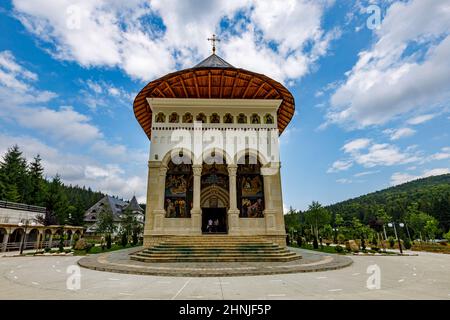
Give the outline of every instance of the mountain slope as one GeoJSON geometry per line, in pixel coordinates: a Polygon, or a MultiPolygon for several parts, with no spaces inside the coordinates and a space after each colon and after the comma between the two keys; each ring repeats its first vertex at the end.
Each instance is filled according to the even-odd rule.
{"type": "Polygon", "coordinates": [[[351,199],[328,206],[327,209],[334,214],[340,213],[344,218],[349,218],[356,216],[366,223],[381,207],[396,220],[402,220],[407,211],[407,207],[415,202],[419,205],[419,210],[431,215],[435,217],[440,222],[440,226],[445,230],[450,229],[450,173],[444,175],[434,176],[416,180],[351,199]]]}

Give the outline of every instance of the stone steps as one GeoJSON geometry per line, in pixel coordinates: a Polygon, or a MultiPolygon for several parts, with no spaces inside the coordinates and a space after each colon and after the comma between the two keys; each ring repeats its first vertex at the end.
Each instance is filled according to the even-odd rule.
{"type": "Polygon", "coordinates": [[[130,259],[145,262],[261,262],[265,261],[272,262],[285,262],[300,259],[301,256],[279,245],[255,236],[239,236],[217,235],[206,235],[202,236],[181,236],[172,238],[162,242],[152,247],[131,255],[130,259]]]}

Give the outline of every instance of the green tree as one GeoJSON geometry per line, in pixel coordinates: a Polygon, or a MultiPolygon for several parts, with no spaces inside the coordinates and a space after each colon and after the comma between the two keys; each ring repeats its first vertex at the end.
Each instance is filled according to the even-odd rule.
{"type": "Polygon", "coordinates": [[[22,153],[17,145],[12,146],[14,147],[9,148],[0,163],[0,178],[2,179],[1,184],[2,188],[0,191],[0,197],[6,201],[23,202],[27,189],[27,164],[25,159],[22,155],[22,153]]]}
{"type": "Polygon", "coordinates": [[[110,248],[111,242],[111,235],[113,234],[116,229],[116,227],[114,223],[114,218],[111,210],[110,209],[105,207],[98,215],[97,220],[97,232],[103,234],[105,239],[107,243],[108,248],[110,248]]]}
{"type": "Polygon", "coordinates": [[[444,238],[450,242],[450,229],[444,236],[444,238]]]}
{"type": "Polygon", "coordinates": [[[42,160],[38,154],[29,165],[28,170],[29,185],[28,192],[25,198],[25,203],[32,205],[41,206],[44,204],[46,195],[45,192],[45,181],[43,177],[44,168],[41,163],[42,160]]]}
{"type": "Polygon", "coordinates": [[[321,227],[329,223],[331,219],[330,213],[324,208],[322,206],[319,202],[313,201],[305,214],[305,219],[306,223],[312,227],[312,231],[314,238],[313,244],[315,249],[318,249],[319,230],[321,227]]]}
{"type": "Polygon", "coordinates": [[[431,218],[427,220],[424,229],[425,233],[428,235],[429,239],[433,239],[433,241],[436,237],[437,232],[438,234],[439,228],[439,223],[435,218],[431,217],[431,218]]]}
{"type": "Polygon", "coordinates": [[[423,235],[428,233],[425,229],[426,225],[429,220],[434,219],[433,217],[423,212],[410,212],[407,217],[407,222],[409,227],[413,230],[415,235],[419,235],[420,239],[423,240],[423,235]]]}
{"type": "Polygon", "coordinates": [[[51,224],[57,224],[62,225],[67,223],[68,219],[68,210],[69,204],[66,196],[63,190],[63,186],[60,178],[58,174],[52,179],[52,181],[49,186],[47,196],[45,201],[47,212],[45,220],[46,225],[51,224]]]}

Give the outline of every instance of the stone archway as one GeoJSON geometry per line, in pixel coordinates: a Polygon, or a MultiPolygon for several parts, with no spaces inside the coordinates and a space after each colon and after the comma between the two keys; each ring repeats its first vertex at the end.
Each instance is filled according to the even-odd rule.
{"type": "Polygon", "coordinates": [[[204,188],[201,192],[201,208],[229,208],[229,192],[222,188],[215,186],[211,186],[204,188]]]}
{"type": "Polygon", "coordinates": [[[30,231],[27,235],[26,240],[26,244],[25,242],[24,249],[36,248],[35,247],[37,246],[38,242],[39,233],[38,229],[35,228],[31,230],[30,231]]]}
{"type": "Polygon", "coordinates": [[[229,178],[225,155],[213,152],[209,155],[210,159],[204,159],[205,161],[202,166],[201,181],[200,203],[202,214],[202,233],[209,233],[214,232],[227,233],[228,231],[228,217],[227,213],[230,205],[229,202],[229,178]]]}

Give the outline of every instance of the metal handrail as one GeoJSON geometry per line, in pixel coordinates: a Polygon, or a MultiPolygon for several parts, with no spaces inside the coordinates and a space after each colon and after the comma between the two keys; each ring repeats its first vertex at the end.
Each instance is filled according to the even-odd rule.
{"type": "Polygon", "coordinates": [[[0,207],[5,208],[13,209],[18,210],[23,210],[33,212],[45,213],[47,208],[43,207],[30,205],[19,203],[12,202],[8,201],[0,200],[0,207]]]}

